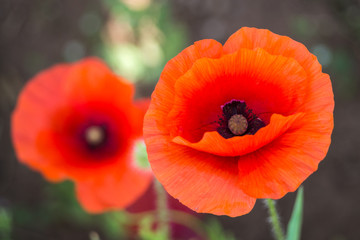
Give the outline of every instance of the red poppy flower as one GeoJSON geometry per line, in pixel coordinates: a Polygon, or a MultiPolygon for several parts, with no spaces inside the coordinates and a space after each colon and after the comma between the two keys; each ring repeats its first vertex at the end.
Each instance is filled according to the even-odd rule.
{"type": "Polygon", "coordinates": [[[142,129],[143,117],[148,106],[149,100],[132,101],[134,91],[133,86],[111,72],[99,59],[89,58],[73,64],[64,64],[55,66],[38,74],[26,86],[20,95],[16,108],[12,116],[12,136],[15,149],[20,161],[39,171],[50,181],[59,181],[65,179],[72,179],[76,185],[78,199],[86,210],[93,212],[99,212],[109,209],[127,207],[141,195],[148,187],[152,179],[151,171],[139,169],[134,162],[134,142],[142,137],[142,129]]]}
{"type": "Polygon", "coordinates": [[[253,207],[257,198],[281,199],[287,192],[295,191],[304,180],[317,169],[319,163],[325,156],[330,144],[333,125],[333,113],[334,103],[331,83],[328,75],[323,73],[316,57],[309,52],[304,45],[284,36],[280,36],[269,31],[252,28],[242,28],[231,36],[223,46],[214,40],[202,40],[187,48],[167,63],[153,94],[150,106],[144,121],[144,136],[151,166],[155,175],[170,194],[195,211],[221,215],[238,216],[248,213],[253,207]]]}

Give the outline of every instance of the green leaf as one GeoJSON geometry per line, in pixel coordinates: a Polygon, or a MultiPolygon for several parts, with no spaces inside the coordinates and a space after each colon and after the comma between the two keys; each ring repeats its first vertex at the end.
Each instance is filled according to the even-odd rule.
{"type": "Polygon", "coordinates": [[[291,217],[287,227],[287,235],[286,239],[289,240],[300,240],[301,230],[302,225],[303,205],[304,198],[303,187],[299,187],[297,195],[295,202],[291,217]]]}
{"type": "Polygon", "coordinates": [[[109,211],[109,212],[102,214],[98,216],[98,223],[104,232],[106,239],[125,239],[126,237],[127,231],[127,227],[129,220],[125,211],[109,211]]]}
{"type": "Polygon", "coordinates": [[[223,228],[219,221],[215,218],[211,218],[204,227],[205,227],[206,232],[207,234],[207,238],[210,240],[235,240],[235,238],[232,233],[226,232],[223,228]]]}

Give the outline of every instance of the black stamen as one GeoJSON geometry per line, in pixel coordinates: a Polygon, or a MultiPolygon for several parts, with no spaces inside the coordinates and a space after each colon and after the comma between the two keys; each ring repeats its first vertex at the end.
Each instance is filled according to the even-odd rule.
{"type": "Polygon", "coordinates": [[[244,101],[234,100],[222,106],[223,114],[221,117],[219,115],[219,120],[218,122],[219,126],[217,130],[220,135],[227,139],[236,136],[242,136],[240,135],[235,135],[229,128],[228,123],[232,116],[237,115],[241,115],[245,117],[248,123],[248,127],[246,131],[241,135],[247,135],[245,134],[253,135],[261,128],[265,126],[265,124],[257,115],[253,113],[252,109],[249,109],[244,101]]]}

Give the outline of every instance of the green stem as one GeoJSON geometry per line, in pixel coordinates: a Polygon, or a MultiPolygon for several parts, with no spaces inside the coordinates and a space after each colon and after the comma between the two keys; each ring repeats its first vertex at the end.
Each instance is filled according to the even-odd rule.
{"type": "MultiPolygon", "coordinates": [[[[202,237],[202,239],[206,239],[207,237],[206,232],[203,228],[203,224],[201,220],[191,214],[181,211],[177,210],[169,209],[169,216],[171,220],[171,222],[176,223],[185,227],[192,230],[195,233],[202,237]]],[[[157,213],[154,211],[146,211],[148,212],[134,213],[126,213],[127,215],[127,220],[131,222],[132,223],[137,223],[142,219],[147,216],[151,216],[157,213]]]]}
{"type": "Polygon", "coordinates": [[[278,240],[285,240],[285,236],[283,230],[281,226],[280,219],[279,215],[276,209],[275,202],[274,200],[270,199],[265,199],[265,202],[268,209],[268,212],[270,216],[270,221],[275,239],[278,240]]]}
{"type": "Polygon", "coordinates": [[[165,239],[170,239],[169,214],[167,199],[167,195],[166,192],[161,184],[161,183],[156,180],[155,181],[155,189],[157,196],[157,206],[158,220],[159,228],[165,235],[165,239]]]}

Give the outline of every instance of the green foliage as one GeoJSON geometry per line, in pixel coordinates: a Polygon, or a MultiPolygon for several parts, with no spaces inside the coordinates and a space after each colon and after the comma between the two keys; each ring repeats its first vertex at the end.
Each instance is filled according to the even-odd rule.
{"type": "Polygon", "coordinates": [[[135,144],[135,162],[138,167],[142,169],[149,169],[150,167],[146,150],[146,146],[144,142],[142,141],[140,141],[135,144]]]}
{"type": "Polygon", "coordinates": [[[291,217],[287,227],[287,234],[286,239],[289,240],[300,240],[301,232],[302,221],[303,209],[303,204],[304,198],[303,187],[299,187],[297,195],[295,202],[291,217]]]}
{"type": "Polygon", "coordinates": [[[119,239],[119,237],[124,236],[127,234],[125,227],[128,223],[128,219],[126,213],[127,212],[119,211],[112,211],[114,212],[109,212],[99,216],[100,221],[100,225],[109,239],[119,239]]]}
{"type": "Polygon", "coordinates": [[[207,238],[210,240],[235,240],[235,238],[232,233],[225,232],[221,225],[219,221],[216,220],[216,218],[212,218],[206,223],[205,228],[207,234],[207,238]]]}
{"type": "Polygon", "coordinates": [[[5,240],[9,240],[11,239],[12,223],[12,219],[9,212],[4,209],[0,208],[0,239],[5,240]]]}
{"type": "Polygon", "coordinates": [[[83,210],[76,198],[75,193],[75,188],[73,183],[69,181],[67,181],[57,184],[48,184],[45,189],[45,193],[46,197],[43,203],[38,206],[35,206],[31,208],[24,206],[14,206],[13,211],[13,218],[17,225],[39,230],[48,228],[59,223],[64,222],[71,224],[78,228],[84,228],[98,230],[105,235],[107,239],[113,240],[118,239],[122,239],[126,236],[127,216],[125,212],[119,211],[108,212],[101,214],[90,214],[83,210]]]}
{"type": "Polygon", "coordinates": [[[49,196],[53,201],[47,203],[47,212],[53,213],[51,215],[64,220],[65,221],[71,219],[72,223],[90,228],[97,226],[100,226],[101,229],[107,237],[109,239],[119,239],[119,237],[126,235],[126,231],[125,226],[126,222],[126,213],[119,211],[112,211],[101,214],[90,214],[83,210],[79,204],[75,196],[75,190],[74,186],[72,182],[68,181],[63,183],[57,184],[56,185],[52,184],[48,187],[47,191],[49,196]]]}
{"type": "Polygon", "coordinates": [[[70,218],[73,222],[86,225],[91,223],[91,219],[90,219],[88,214],[82,209],[77,200],[75,196],[75,190],[74,185],[71,181],[67,181],[62,183],[56,184],[48,184],[45,191],[50,200],[45,203],[44,209],[45,207],[49,213],[54,213],[50,215],[59,219],[65,220],[70,218]]]}
{"type": "Polygon", "coordinates": [[[124,39],[115,43],[111,41],[105,43],[103,51],[103,55],[114,71],[132,81],[144,81],[153,82],[157,80],[166,62],[180,52],[185,46],[187,40],[185,28],[181,24],[174,22],[171,13],[170,5],[168,1],[153,1],[148,5],[137,9],[132,8],[128,1],[106,0],[110,13],[111,19],[127,27],[122,33],[124,39]]]}

